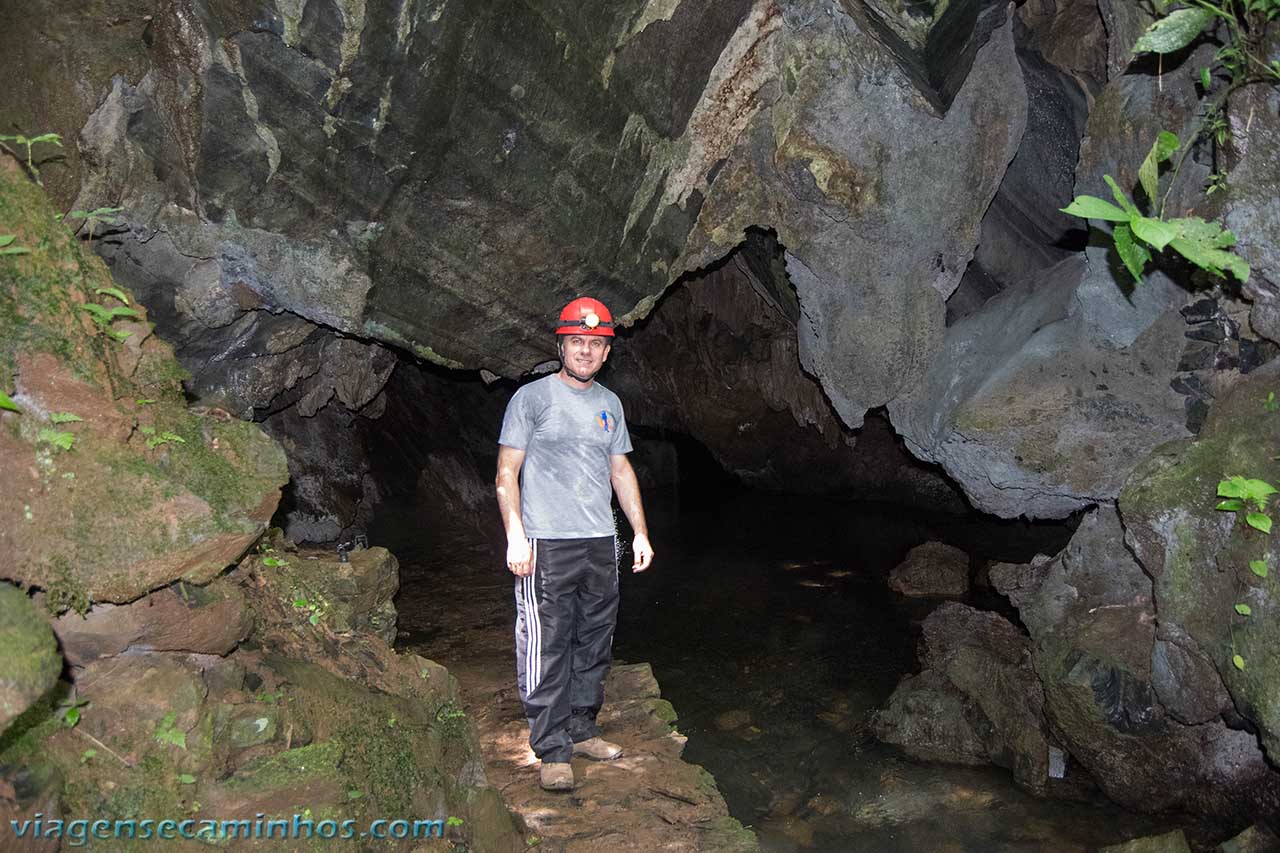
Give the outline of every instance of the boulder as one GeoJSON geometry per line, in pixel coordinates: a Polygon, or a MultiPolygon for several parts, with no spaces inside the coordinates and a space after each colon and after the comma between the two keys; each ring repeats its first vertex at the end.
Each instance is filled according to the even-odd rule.
{"type": "Polygon", "coordinates": [[[62,669],[62,659],[46,618],[35,609],[26,593],[10,584],[0,582],[0,733],[7,729],[10,723],[38,701],[53,688],[62,669]]]}
{"type": "MultiPolygon", "coordinates": [[[[1275,807],[1280,775],[1268,766],[1253,734],[1227,727],[1219,715],[1206,719],[1202,708],[1184,723],[1186,709],[1162,702],[1162,669],[1158,662],[1157,609],[1151,579],[1124,546],[1125,534],[1115,509],[1103,506],[1087,515],[1063,553],[1029,566],[996,565],[990,572],[992,583],[1014,603],[1032,638],[1032,664],[1044,690],[1044,710],[1051,734],[1113,800],[1142,811],[1157,811],[1174,808],[1235,819],[1275,807]]],[[[1214,691],[1210,684],[1186,704],[1214,703],[1214,691]]]]}
{"type": "Polygon", "coordinates": [[[886,706],[875,715],[872,727],[879,740],[896,745],[917,759],[962,764],[995,764],[1010,768],[1018,785],[1041,795],[1048,790],[1051,741],[1042,713],[1045,694],[1030,664],[1030,641],[1003,617],[949,601],[926,617],[921,645],[921,674],[903,678],[886,706]]]}
{"type": "Polygon", "coordinates": [[[1257,727],[1262,746],[1273,760],[1280,752],[1280,661],[1270,651],[1280,639],[1280,604],[1273,590],[1275,566],[1270,564],[1265,579],[1249,569],[1252,561],[1270,562],[1277,549],[1277,533],[1266,535],[1246,524],[1240,513],[1216,511],[1218,483],[1234,474],[1280,484],[1280,463],[1275,458],[1280,418],[1264,406],[1277,386],[1277,364],[1246,377],[1215,403],[1198,438],[1163,446],[1136,470],[1119,498],[1126,542],[1152,580],[1159,618],[1156,636],[1166,651],[1155,686],[1161,699],[1175,706],[1189,704],[1187,711],[1203,718],[1223,707],[1235,708],[1257,727]],[[1251,616],[1240,616],[1234,608],[1239,603],[1251,608],[1251,616]],[[1231,663],[1235,653],[1245,662],[1243,670],[1231,663]]]}
{"type": "Polygon", "coordinates": [[[25,472],[0,499],[0,576],[43,589],[53,610],[85,610],[92,601],[127,602],[178,579],[204,584],[235,562],[261,533],[274,510],[285,475],[283,454],[257,426],[188,407],[179,381],[183,374],[168,345],[152,335],[144,310],[118,289],[103,267],[59,221],[44,192],[20,173],[14,162],[0,162],[0,215],[29,253],[4,258],[5,273],[0,284],[0,376],[16,376],[12,394],[21,412],[1,413],[0,461],[4,470],[25,472]],[[90,320],[114,310],[132,313],[102,322],[90,320]]]}
{"type": "Polygon", "coordinates": [[[234,581],[223,576],[204,587],[184,584],[164,588],[128,604],[116,605],[105,603],[94,605],[85,613],[68,612],[52,621],[53,627],[68,662],[75,666],[83,666],[98,658],[109,657],[129,651],[181,651],[225,656],[249,635],[254,623],[242,591],[234,581]]]}
{"type": "Polygon", "coordinates": [[[1102,847],[1098,853],[1191,853],[1191,849],[1182,830],[1175,830],[1164,834],[1134,839],[1123,843],[1102,847]]]}
{"type": "Polygon", "coordinates": [[[1280,837],[1264,823],[1256,823],[1232,838],[1225,841],[1216,848],[1219,853],[1267,853],[1271,851],[1280,850],[1280,837]]]}
{"type": "Polygon", "coordinates": [[[963,596],[969,589],[969,557],[967,553],[956,547],[939,542],[928,542],[911,549],[902,562],[891,571],[888,580],[889,588],[903,595],[912,596],[963,596]]]}

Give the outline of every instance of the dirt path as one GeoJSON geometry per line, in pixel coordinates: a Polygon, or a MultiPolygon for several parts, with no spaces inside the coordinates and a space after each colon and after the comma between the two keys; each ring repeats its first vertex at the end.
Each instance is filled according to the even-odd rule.
{"type": "Polygon", "coordinates": [[[541,851],[757,851],[756,838],[731,817],[710,773],[679,758],[686,739],[674,729],[675,711],[661,696],[648,664],[616,664],[606,684],[606,702],[599,719],[605,737],[624,746],[625,756],[613,762],[572,761],[577,785],[571,793],[544,792],[538,785],[539,763],[527,745],[528,730],[516,691],[513,654],[514,608],[511,584],[499,575],[492,584],[476,585],[478,571],[457,566],[432,572],[427,580],[406,579],[398,602],[402,645],[447,667],[460,681],[467,710],[478,727],[490,782],[501,791],[509,807],[526,823],[530,845],[541,851]]]}

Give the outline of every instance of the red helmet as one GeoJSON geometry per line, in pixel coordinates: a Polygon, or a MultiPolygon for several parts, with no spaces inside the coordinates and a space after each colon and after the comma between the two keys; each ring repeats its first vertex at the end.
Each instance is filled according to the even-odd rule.
{"type": "Polygon", "coordinates": [[[567,304],[561,312],[556,330],[556,335],[592,335],[614,337],[612,315],[604,304],[592,297],[580,297],[567,304]]]}

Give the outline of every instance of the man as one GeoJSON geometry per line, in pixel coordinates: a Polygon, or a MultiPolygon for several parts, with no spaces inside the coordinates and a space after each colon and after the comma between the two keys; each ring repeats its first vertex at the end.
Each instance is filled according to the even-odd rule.
{"type": "Polygon", "coordinates": [[[515,576],[517,684],[530,726],[530,744],[541,763],[540,785],[547,790],[572,790],[574,782],[570,760],[574,754],[601,761],[618,758],[623,750],[600,737],[595,718],[603,702],[603,682],[609,669],[618,603],[617,542],[610,495],[615,494],[633,529],[634,573],[647,569],[653,557],[636,477],[626,455],[632,449],[620,400],[594,379],[608,357],[614,333],[610,312],[596,299],[579,297],[564,307],[556,330],[561,370],[520,388],[508,404],[501,430],[496,490],[507,536],[507,566],[515,576]]]}

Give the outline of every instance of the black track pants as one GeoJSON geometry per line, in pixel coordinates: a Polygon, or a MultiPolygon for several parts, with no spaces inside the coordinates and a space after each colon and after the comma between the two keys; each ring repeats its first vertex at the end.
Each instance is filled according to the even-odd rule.
{"type": "Polygon", "coordinates": [[[618,580],[615,536],[585,539],[545,539],[532,541],[534,573],[515,579],[517,618],[515,635],[518,688],[530,726],[530,743],[536,755],[545,762],[569,762],[573,744],[599,735],[595,719],[604,699],[603,682],[610,668],[618,602],[618,580]]]}

